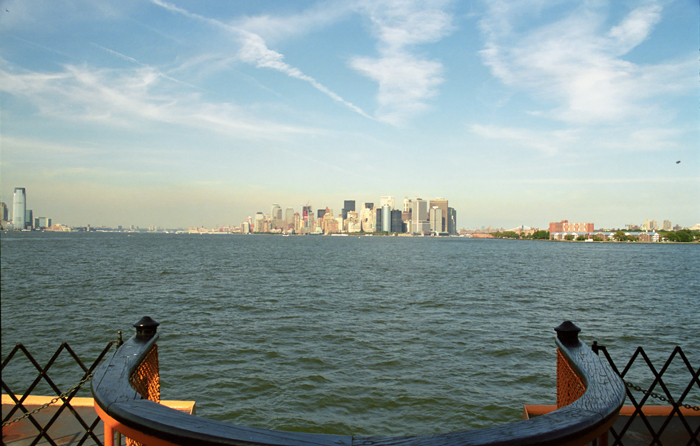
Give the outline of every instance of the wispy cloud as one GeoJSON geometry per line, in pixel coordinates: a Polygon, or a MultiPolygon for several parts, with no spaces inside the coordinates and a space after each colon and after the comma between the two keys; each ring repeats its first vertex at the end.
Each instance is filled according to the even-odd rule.
{"type": "Polygon", "coordinates": [[[67,155],[76,156],[83,156],[95,154],[97,151],[92,144],[85,144],[81,145],[57,143],[36,138],[29,138],[9,136],[6,134],[2,136],[3,148],[6,156],[8,147],[15,152],[19,152],[32,157],[63,156],[67,155]],[[84,147],[86,146],[92,146],[94,147],[84,147]]]}
{"type": "Polygon", "coordinates": [[[510,143],[512,147],[522,147],[536,150],[548,154],[553,155],[558,153],[563,149],[577,142],[580,136],[578,131],[574,130],[566,130],[546,132],[529,130],[529,129],[490,125],[472,125],[468,128],[471,132],[483,138],[499,140],[510,143]]]}
{"type": "Polygon", "coordinates": [[[370,58],[357,58],[352,61],[352,67],[379,84],[379,91],[377,99],[380,107],[377,113],[379,119],[393,125],[401,125],[409,118],[427,109],[426,100],[438,94],[436,88],[443,80],[442,75],[442,65],[438,62],[421,60],[408,53],[396,52],[378,59],[370,58]]]}
{"type": "Polygon", "coordinates": [[[565,153],[589,153],[595,150],[610,153],[609,151],[634,153],[657,152],[679,149],[682,145],[678,141],[686,131],[682,129],[651,126],[640,129],[634,126],[619,126],[611,128],[599,128],[597,132],[591,133],[583,127],[576,126],[559,130],[547,130],[512,127],[503,125],[484,125],[474,124],[467,127],[471,133],[486,140],[496,140],[508,145],[512,149],[521,150],[526,149],[535,150],[550,155],[555,155],[565,153]]]}
{"type": "Polygon", "coordinates": [[[168,10],[205,23],[230,33],[240,46],[238,53],[238,59],[243,62],[251,64],[259,68],[269,68],[285,74],[290,77],[307,82],[318,90],[357,113],[369,119],[374,119],[361,109],[323,85],[314,78],[305,74],[301,70],[286,63],[282,54],[269,48],[261,36],[250,31],[190,12],[173,4],[159,0],[152,0],[152,2],[168,10]]]}
{"type": "Polygon", "coordinates": [[[443,82],[443,67],[441,62],[433,60],[425,60],[412,53],[415,45],[437,42],[453,30],[451,15],[445,10],[447,5],[445,1],[434,1],[430,2],[407,0],[403,1],[360,1],[358,10],[369,17],[374,35],[378,40],[377,47],[380,57],[357,57],[350,61],[350,66],[379,84],[378,100],[380,108],[377,113],[379,119],[394,125],[401,125],[408,119],[428,107],[426,101],[437,94],[437,86],[443,82]]]}
{"type": "Polygon", "coordinates": [[[229,33],[239,45],[236,59],[260,68],[269,68],[283,73],[290,77],[307,82],[315,88],[361,115],[370,119],[375,119],[359,107],[339,95],[312,77],[286,62],[283,54],[270,48],[269,43],[296,37],[322,29],[353,14],[358,14],[368,19],[372,34],[377,40],[378,57],[356,56],[349,61],[350,67],[378,84],[376,119],[394,125],[402,125],[412,117],[428,108],[428,101],[439,93],[437,88],[443,81],[443,64],[439,61],[426,59],[416,53],[416,46],[437,42],[453,31],[452,16],[447,10],[450,2],[442,0],[423,1],[409,0],[326,2],[315,5],[299,13],[277,16],[265,15],[240,18],[231,23],[224,23],[201,16],[161,0],[151,0],[156,4],[176,13],[205,22],[229,33]]]}
{"type": "Polygon", "coordinates": [[[441,0],[420,1],[416,0],[386,0],[382,1],[368,0],[363,0],[359,2],[359,10],[366,13],[371,21],[374,32],[379,41],[380,50],[392,52],[391,51],[401,50],[410,45],[436,42],[453,32],[452,17],[446,10],[448,2],[441,0]]]}
{"type": "Polygon", "coordinates": [[[145,65],[134,58],[120,53],[92,42],[91,44],[97,48],[108,53],[117,57],[123,60],[137,64],[142,66],[146,66],[145,65]]]}
{"type": "Polygon", "coordinates": [[[275,16],[268,14],[253,16],[245,16],[235,20],[232,25],[240,29],[259,35],[268,43],[272,43],[307,34],[326,28],[345,18],[356,11],[353,2],[343,1],[323,1],[299,13],[275,16]]]}
{"type": "Polygon", "coordinates": [[[672,93],[681,94],[694,82],[688,82],[696,73],[694,58],[653,65],[640,65],[622,57],[645,41],[661,19],[662,7],[652,1],[632,10],[613,27],[606,26],[608,18],[604,8],[598,9],[586,3],[571,9],[567,15],[555,21],[530,27],[548,4],[539,1],[514,3],[499,1],[491,1],[480,25],[486,40],[481,56],[494,75],[509,86],[527,91],[531,95],[556,105],[548,115],[553,118],[580,124],[621,122],[629,119],[651,120],[663,115],[649,99],[659,99],[662,94],[672,93]],[[523,32],[518,25],[525,22],[529,25],[523,32]]]}
{"type": "Polygon", "coordinates": [[[171,81],[185,85],[193,88],[198,89],[199,87],[172,77],[163,73],[156,68],[152,67],[147,64],[142,63],[136,59],[113,50],[102,46],[92,42],[91,44],[97,48],[121,59],[141,66],[156,71],[161,76],[171,81]]]}
{"type": "Polygon", "coordinates": [[[256,34],[240,30],[240,40],[242,47],[239,52],[239,56],[240,60],[254,65],[259,68],[270,68],[284,73],[290,77],[298,79],[309,83],[315,88],[337,101],[343,104],[352,110],[369,119],[374,119],[358,107],[343,98],[326,87],[310,76],[306,75],[299,69],[291,66],[283,61],[284,57],[281,53],[268,49],[263,39],[256,34]]]}
{"type": "Polygon", "coordinates": [[[40,73],[14,68],[3,60],[4,69],[0,69],[0,90],[15,96],[23,97],[35,106],[40,114],[65,120],[99,123],[112,127],[122,127],[137,129],[148,123],[159,122],[209,130],[239,139],[256,140],[272,140],[281,139],[297,134],[319,134],[319,130],[256,119],[235,105],[227,103],[210,103],[202,101],[199,94],[173,88],[173,83],[156,69],[146,66],[118,70],[112,69],[95,69],[88,66],[67,65],[60,71],[52,73],[40,73]]]}
{"type": "Polygon", "coordinates": [[[526,184],[572,185],[611,185],[620,184],[624,185],[629,184],[647,185],[654,184],[692,184],[697,182],[700,178],[698,177],[661,177],[657,178],[649,177],[638,177],[636,178],[555,178],[541,179],[533,178],[512,180],[515,182],[526,184]]]}

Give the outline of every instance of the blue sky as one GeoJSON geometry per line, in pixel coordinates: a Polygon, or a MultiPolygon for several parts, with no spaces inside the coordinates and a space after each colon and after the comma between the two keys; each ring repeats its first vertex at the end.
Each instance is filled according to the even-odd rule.
{"type": "Polygon", "coordinates": [[[74,225],[127,225],[172,227],[236,225],[258,211],[269,213],[273,202],[299,211],[302,204],[339,211],[345,199],[378,203],[380,196],[446,198],[458,213],[458,228],[540,226],[559,220],[594,222],[597,227],[617,227],[650,219],[688,226],[700,223],[699,20],[698,1],[383,1],[193,1],[5,0],[0,2],[0,148],[2,200],[11,206],[13,187],[26,187],[28,208],[57,222],[74,225]]]}

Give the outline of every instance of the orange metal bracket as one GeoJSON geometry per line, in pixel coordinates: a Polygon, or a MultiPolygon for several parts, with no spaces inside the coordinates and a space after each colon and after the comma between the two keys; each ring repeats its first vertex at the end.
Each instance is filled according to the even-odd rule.
{"type": "Polygon", "coordinates": [[[98,415],[102,420],[104,424],[104,446],[119,446],[114,444],[114,432],[116,431],[129,438],[149,446],[179,446],[177,445],[155,437],[147,435],[141,432],[128,427],[114,419],[101,409],[96,402],[94,406],[98,415]]]}

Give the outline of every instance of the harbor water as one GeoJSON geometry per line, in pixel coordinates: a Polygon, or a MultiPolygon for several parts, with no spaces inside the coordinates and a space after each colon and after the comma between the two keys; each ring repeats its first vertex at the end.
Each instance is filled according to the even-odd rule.
{"type": "MultiPolygon", "coordinates": [[[[677,344],[682,347],[694,368],[700,367],[700,246],[696,244],[579,243],[451,238],[198,235],[141,233],[7,233],[1,235],[1,288],[2,358],[6,357],[17,342],[23,343],[43,366],[64,340],[88,363],[122,330],[126,339],[134,333],[132,324],[146,314],[160,322],[159,350],[162,399],[196,400],[198,415],[237,424],[273,429],[356,435],[416,435],[471,429],[520,420],[523,404],[554,404],[556,399],[556,353],[554,327],[569,319],[582,328],[581,340],[606,345],[616,362],[624,364],[641,345],[659,369],[677,344]]],[[[15,359],[3,370],[3,379],[15,393],[22,393],[37,374],[28,361],[15,359]]],[[[48,374],[64,390],[80,381],[80,370],[67,361],[59,362],[48,374]]],[[[664,376],[673,392],[683,392],[690,379],[686,369],[675,363],[664,376]]],[[[628,376],[642,386],[651,384],[653,375],[640,363],[628,376]]],[[[696,385],[685,402],[700,404],[700,390],[696,385]]],[[[51,389],[42,383],[37,392],[51,395],[51,389]]],[[[78,396],[90,396],[87,388],[78,396]]]]}

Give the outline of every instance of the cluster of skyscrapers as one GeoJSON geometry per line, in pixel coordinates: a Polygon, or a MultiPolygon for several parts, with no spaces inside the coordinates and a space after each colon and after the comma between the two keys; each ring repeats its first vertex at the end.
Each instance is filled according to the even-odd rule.
{"type": "Polygon", "coordinates": [[[0,202],[0,206],[2,214],[2,225],[3,229],[25,230],[38,229],[44,229],[51,226],[51,219],[44,217],[39,217],[35,219],[33,216],[33,211],[26,208],[26,192],[25,188],[17,187],[14,189],[12,215],[11,221],[9,218],[9,211],[7,206],[4,202],[0,202]]]}
{"type": "Polygon", "coordinates": [[[241,233],[262,232],[305,234],[364,233],[399,233],[421,235],[457,235],[457,211],[448,206],[448,200],[441,198],[430,200],[404,198],[402,207],[396,205],[394,196],[382,196],[378,205],[372,202],[365,202],[356,207],[356,200],[345,200],[341,211],[335,216],[331,208],[317,209],[315,215],[310,205],[302,205],[300,213],[288,207],[284,212],[278,204],[273,204],[269,215],[259,212],[241,225],[241,233]]]}
{"type": "MultiPolygon", "coordinates": [[[[633,229],[638,228],[647,231],[651,231],[660,230],[669,231],[674,230],[672,223],[668,220],[663,221],[662,225],[659,225],[656,220],[651,220],[647,219],[642,225],[636,225],[632,224],[626,226],[629,229],[633,229]]],[[[680,226],[677,227],[680,229],[680,226]]]]}

